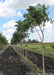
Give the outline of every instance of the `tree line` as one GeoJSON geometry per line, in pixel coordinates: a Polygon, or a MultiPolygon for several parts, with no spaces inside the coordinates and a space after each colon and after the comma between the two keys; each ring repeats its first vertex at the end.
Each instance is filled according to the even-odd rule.
{"type": "Polygon", "coordinates": [[[8,42],[5,37],[6,36],[3,36],[0,32],[0,45],[7,45],[8,43],[8,42]]]}
{"type": "Polygon", "coordinates": [[[37,40],[33,39],[34,40],[28,39],[27,41],[25,40],[24,39],[22,43],[41,43],[37,40]]]}

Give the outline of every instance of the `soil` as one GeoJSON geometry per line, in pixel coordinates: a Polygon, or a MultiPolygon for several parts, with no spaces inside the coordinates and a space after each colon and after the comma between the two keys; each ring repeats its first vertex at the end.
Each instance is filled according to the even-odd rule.
{"type": "Polygon", "coordinates": [[[5,75],[27,75],[25,74],[31,70],[24,64],[20,61],[20,57],[14,50],[10,45],[5,51],[6,52],[3,52],[0,56],[0,72],[4,73],[2,74],[5,75]]]}
{"type": "MultiPolygon", "coordinates": [[[[42,55],[35,53],[36,52],[27,51],[27,58],[29,59],[34,63],[35,63],[41,70],[43,66],[42,63],[42,55]]],[[[54,73],[54,59],[47,57],[45,57],[45,69],[47,73],[54,73]]]]}

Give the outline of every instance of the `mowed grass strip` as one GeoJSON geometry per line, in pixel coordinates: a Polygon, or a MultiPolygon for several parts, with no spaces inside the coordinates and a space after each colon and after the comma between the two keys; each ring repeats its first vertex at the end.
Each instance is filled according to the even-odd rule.
{"type": "MultiPolygon", "coordinates": [[[[41,44],[36,45],[35,43],[35,45],[31,45],[27,44],[28,45],[22,44],[18,44],[17,47],[29,50],[30,51],[37,52],[35,53],[42,54],[42,48],[41,44]]],[[[45,56],[49,57],[54,58],[54,43],[49,44],[48,42],[48,44],[44,44],[44,50],[45,56]]]]}

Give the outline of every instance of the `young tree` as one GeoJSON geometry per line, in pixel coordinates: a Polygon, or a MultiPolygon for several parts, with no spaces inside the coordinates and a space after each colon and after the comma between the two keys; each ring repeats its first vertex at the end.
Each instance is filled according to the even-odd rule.
{"type": "Polygon", "coordinates": [[[45,71],[44,60],[44,51],[43,46],[44,36],[44,32],[45,22],[48,21],[49,21],[48,12],[47,14],[48,5],[47,7],[44,5],[37,4],[39,5],[35,6],[37,7],[31,6],[27,9],[28,13],[26,14],[24,14],[25,20],[24,18],[24,23],[23,27],[25,28],[25,32],[26,31],[29,29],[33,30],[34,27],[39,36],[41,41],[42,46],[42,50],[43,62],[43,75],[45,75],[45,71]],[[37,29],[38,26],[42,34],[42,37],[40,34],[38,30],[37,29]]]}

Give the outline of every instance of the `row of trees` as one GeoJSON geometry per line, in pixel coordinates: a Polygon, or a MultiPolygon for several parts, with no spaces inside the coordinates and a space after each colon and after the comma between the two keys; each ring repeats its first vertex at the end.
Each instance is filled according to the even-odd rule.
{"type": "Polygon", "coordinates": [[[8,42],[4,36],[0,33],[0,46],[2,44],[3,45],[7,45],[8,43],[8,42]]]}
{"type": "Polygon", "coordinates": [[[23,39],[24,41],[24,38],[28,37],[29,33],[28,35],[28,32],[30,28],[31,32],[33,32],[33,28],[35,28],[35,29],[38,34],[40,38],[40,39],[42,43],[44,38],[44,34],[43,31],[44,33],[45,22],[48,21],[49,21],[48,13],[47,12],[48,6],[46,7],[45,5],[40,5],[39,3],[36,7],[32,6],[28,6],[30,7],[26,10],[29,12],[23,15],[24,16],[24,20],[22,21],[20,20],[16,22],[18,24],[14,26],[16,26],[16,33],[15,31],[11,40],[12,45],[13,44],[16,44],[22,41],[23,39]],[[37,27],[39,27],[42,34],[42,36],[40,34],[38,30],[37,31],[37,27]],[[41,37],[43,36],[43,38],[41,37]]]}
{"type": "Polygon", "coordinates": [[[34,28],[36,32],[39,36],[41,41],[42,48],[43,62],[43,75],[45,75],[45,71],[44,60],[44,48],[43,44],[44,38],[44,32],[45,22],[49,21],[48,13],[49,15],[48,10],[49,7],[44,5],[38,4],[38,5],[34,7],[35,6],[29,6],[28,10],[27,8],[27,12],[28,13],[24,14],[24,19],[22,22],[21,20],[17,22],[16,28],[17,26],[16,31],[13,35],[13,37],[11,41],[12,44],[14,40],[15,42],[13,43],[17,42],[15,43],[21,42],[24,38],[28,36],[28,32],[30,29],[32,33],[34,28]],[[39,29],[36,28],[39,27],[39,29]],[[40,33],[41,31],[41,35],[40,33]],[[16,37],[16,35],[17,35],[17,36],[16,37]]]}
{"type": "Polygon", "coordinates": [[[11,40],[11,44],[16,44],[21,42],[24,38],[24,37],[28,36],[27,35],[20,32],[17,32],[17,31],[13,34],[13,38],[11,40]]]}
{"type": "Polygon", "coordinates": [[[28,36],[28,33],[25,33],[24,30],[23,25],[23,21],[20,20],[16,23],[18,24],[14,26],[16,26],[16,33],[15,31],[11,40],[11,44],[16,44],[21,42],[25,39],[24,38],[28,36]]]}
{"type": "Polygon", "coordinates": [[[39,41],[34,39],[33,40],[29,39],[27,41],[25,40],[24,39],[22,43],[39,43],[39,41]]]}

